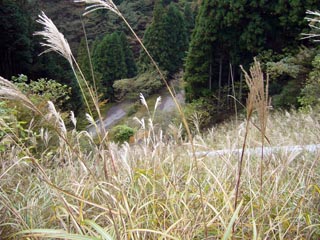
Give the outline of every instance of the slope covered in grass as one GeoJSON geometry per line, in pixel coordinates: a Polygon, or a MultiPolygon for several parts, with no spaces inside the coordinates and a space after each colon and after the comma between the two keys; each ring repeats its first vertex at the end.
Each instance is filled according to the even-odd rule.
{"type": "MultiPolygon", "coordinates": [[[[260,155],[245,155],[238,209],[233,206],[238,156],[226,154],[213,158],[203,156],[198,158],[199,176],[195,171],[190,144],[182,138],[183,134],[178,127],[171,126],[171,135],[163,136],[161,131],[146,127],[143,142],[135,145],[124,144],[120,146],[107,142],[97,145],[86,132],[46,130],[30,132],[26,139],[17,139],[12,131],[1,138],[0,166],[0,210],[1,214],[0,227],[1,238],[11,238],[20,239],[29,235],[33,239],[42,239],[46,237],[72,239],[90,239],[106,236],[102,239],[204,239],[204,221],[211,239],[229,239],[232,234],[231,227],[235,224],[234,239],[318,239],[320,235],[319,217],[320,179],[319,152],[280,152],[264,158],[263,186],[260,190],[259,172],[260,155]],[[202,189],[202,203],[199,195],[198,184],[202,189]],[[204,214],[201,212],[203,202],[204,214]],[[28,230],[23,233],[17,233],[23,230],[28,230]]],[[[270,117],[266,133],[271,146],[276,146],[318,143],[320,134],[319,115],[315,113],[306,114],[295,112],[273,112],[270,117]]],[[[245,121],[224,123],[195,138],[194,143],[197,151],[238,148],[242,143],[245,129],[245,121]]],[[[260,132],[253,126],[248,135],[248,147],[259,146],[260,132]]],[[[5,124],[2,118],[0,124],[5,124]]]]}

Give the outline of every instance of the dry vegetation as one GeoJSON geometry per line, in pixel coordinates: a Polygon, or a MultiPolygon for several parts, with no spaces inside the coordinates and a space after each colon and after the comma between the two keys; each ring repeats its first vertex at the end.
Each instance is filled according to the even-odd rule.
{"type": "MultiPolygon", "coordinates": [[[[46,237],[69,239],[179,239],[204,239],[203,221],[207,224],[208,236],[212,239],[228,239],[232,236],[236,239],[318,239],[320,235],[319,211],[320,179],[319,153],[283,152],[265,156],[262,193],[260,187],[260,156],[246,154],[244,158],[238,209],[234,209],[235,187],[235,178],[239,156],[226,154],[215,158],[205,157],[198,157],[200,180],[195,174],[192,164],[192,151],[190,143],[178,138],[168,141],[159,133],[147,128],[150,132],[141,144],[135,145],[125,144],[121,146],[111,143],[99,145],[85,132],[68,131],[64,137],[52,130],[46,134],[31,133],[28,140],[20,144],[13,134],[8,134],[1,142],[7,146],[1,153],[1,190],[0,194],[1,228],[1,237],[42,239],[46,237]],[[198,183],[202,189],[205,214],[202,214],[198,183]],[[37,152],[33,149],[31,143],[37,144],[37,152]],[[235,224],[235,230],[232,234],[232,224],[235,224]]],[[[272,146],[315,143],[319,142],[320,127],[317,117],[296,112],[276,113],[270,115],[267,134],[272,146]]],[[[246,124],[244,120],[239,126],[231,122],[218,126],[202,136],[195,136],[194,144],[199,151],[226,148],[238,148],[244,137],[246,124]]],[[[260,141],[260,132],[252,127],[247,140],[248,146],[256,146],[260,141]]]]}
{"type": "MultiPolygon", "coordinates": [[[[255,82],[259,89],[250,88],[253,98],[266,94],[260,100],[260,107],[249,101],[247,107],[248,113],[239,124],[231,121],[218,126],[203,134],[192,136],[179,104],[177,103],[186,131],[177,126],[170,125],[171,134],[165,135],[156,125],[153,109],[149,109],[145,100],[141,97],[142,103],[148,110],[144,120],[139,119],[144,137],[140,143],[118,145],[108,141],[108,135],[104,131],[95,139],[86,131],[76,131],[76,119],[71,115],[73,127],[67,128],[64,121],[50,101],[47,113],[40,112],[26,97],[5,80],[0,78],[1,97],[21,101],[40,115],[40,122],[25,129],[17,128],[1,116],[0,125],[4,132],[0,139],[0,236],[6,239],[192,239],[320,239],[320,169],[318,152],[301,152],[293,151],[277,152],[267,155],[245,154],[241,156],[231,153],[232,149],[266,145],[276,146],[318,143],[320,134],[319,115],[315,113],[283,112],[266,113],[268,98],[263,82],[255,82]],[[224,154],[213,158],[206,155],[196,156],[199,151],[211,151],[219,149],[230,149],[230,154],[224,154]]],[[[51,41],[46,46],[62,55],[66,54],[62,45],[66,44],[65,39],[58,34],[62,43],[58,49],[57,41],[51,41]]],[[[70,52],[67,57],[76,74],[79,70],[70,52]]],[[[262,76],[255,78],[252,73],[248,78],[254,81],[263,81],[262,76]]],[[[89,91],[94,106],[98,106],[94,93],[89,91]]],[[[52,22],[42,15],[43,24],[52,22]]],[[[95,0],[87,2],[99,3],[103,4],[108,2],[95,0]]],[[[89,122],[94,123],[92,116],[88,115],[89,122]]],[[[48,30],[39,33],[46,37],[48,30]]],[[[114,5],[105,5],[109,10],[114,5]]],[[[90,90],[90,86],[81,85],[90,90]]]]}

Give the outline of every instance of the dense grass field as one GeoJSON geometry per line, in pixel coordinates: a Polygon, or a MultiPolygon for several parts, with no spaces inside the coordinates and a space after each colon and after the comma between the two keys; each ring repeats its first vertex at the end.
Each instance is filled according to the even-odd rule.
{"type": "MultiPolygon", "coordinates": [[[[205,239],[235,239],[319,239],[320,235],[320,177],[319,152],[279,152],[263,157],[263,182],[261,188],[259,176],[261,155],[244,155],[243,171],[237,208],[234,208],[235,188],[238,163],[240,156],[227,154],[212,158],[204,156],[193,158],[190,141],[185,140],[182,130],[172,125],[165,137],[160,129],[146,127],[143,141],[138,144],[124,144],[120,146],[111,142],[103,141],[98,144],[87,133],[64,129],[62,121],[58,121],[57,131],[40,129],[38,133],[30,131],[25,139],[21,139],[12,132],[1,139],[2,148],[0,154],[0,214],[0,238],[59,239],[205,239]]],[[[319,142],[320,131],[319,114],[311,112],[307,114],[296,112],[274,112],[270,114],[266,134],[269,142],[265,146],[305,145],[319,142]]],[[[226,122],[194,137],[194,144],[196,151],[206,151],[241,148],[245,132],[246,120],[226,122]]],[[[251,123],[246,147],[260,146],[260,133],[251,123]]],[[[254,115],[252,124],[257,120],[254,115]]]]}
{"type": "MultiPolygon", "coordinates": [[[[149,106],[142,95],[141,102],[146,109],[145,116],[134,119],[141,125],[132,143],[116,144],[109,140],[109,134],[103,129],[94,137],[87,132],[77,130],[77,120],[72,113],[69,118],[64,118],[51,101],[41,108],[22,93],[14,84],[0,77],[0,97],[8,101],[17,101],[25,105],[16,109],[25,113],[34,112],[35,118],[29,120],[14,118],[14,108],[2,107],[8,102],[0,102],[0,239],[70,239],[74,240],[113,239],[274,239],[320,239],[320,152],[294,151],[279,151],[264,155],[264,147],[318,144],[320,135],[319,112],[279,112],[271,110],[268,94],[268,82],[261,71],[260,64],[255,60],[249,74],[244,72],[249,91],[246,108],[246,116],[237,116],[236,120],[226,122],[204,132],[199,129],[199,116],[189,120],[157,64],[112,1],[87,0],[90,5],[87,13],[103,8],[113,11],[125,22],[149,57],[177,106],[177,120],[165,126],[155,118],[160,99],[156,99],[155,106],[149,106]],[[235,149],[247,149],[262,146],[260,154],[241,151],[237,154],[231,153],[235,149]],[[226,149],[224,154],[212,157],[204,152],[226,149]]],[[[77,80],[86,106],[88,123],[95,125],[94,112],[102,120],[98,96],[84,77],[66,40],[49,18],[43,12],[37,21],[44,26],[44,30],[36,33],[44,38],[45,52],[54,51],[64,57],[69,63],[77,80]]]]}

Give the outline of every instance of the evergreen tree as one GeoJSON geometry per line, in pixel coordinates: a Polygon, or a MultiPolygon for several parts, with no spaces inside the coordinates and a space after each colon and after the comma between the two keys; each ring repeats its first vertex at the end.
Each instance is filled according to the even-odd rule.
{"type": "MultiPolygon", "coordinates": [[[[148,26],[145,32],[143,40],[144,44],[156,62],[162,67],[162,62],[168,60],[168,56],[166,51],[167,47],[166,45],[164,21],[165,15],[165,10],[163,5],[161,1],[157,1],[154,7],[152,23],[148,26]]],[[[140,57],[139,62],[140,71],[144,72],[150,68],[150,61],[148,57],[142,49],[140,57]]]]}
{"type": "Polygon", "coordinates": [[[192,31],[194,28],[195,24],[195,20],[194,13],[191,7],[191,3],[187,2],[186,1],[184,8],[184,13],[185,23],[187,31],[188,37],[188,42],[189,42],[191,35],[192,31]]]}
{"type": "Polygon", "coordinates": [[[255,0],[247,1],[243,0],[231,1],[224,1],[204,0],[200,7],[196,22],[196,26],[193,32],[185,67],[186,92],[187,100],[207,96],[211,91],[229,83],[231,74],[237,82],[240,78],[240,71],[235,69],[239,64],[246,65],[252,61],[252,58],[264,50],[270,49],[279,54],[284,48],[288,48],[296,49],[300,43],[297,39],[302,31],[306,24],[303,20],[306,9],[319,9],[320,3],[315,0],[310,0],[304,1],[300,0],[280,1],[259,1],[255,0]]]}
{"type": "MultiPolygon", "coordinates": [[[[187,32],[184,19],[181,13],[174,3],[170,4],[167,11],[160,0],[155,4],[153,20],[151,24],[146,30],[143,41],[146,47],[154,59],[159,65],[159,67],[166,71],[171,75],[175,73],[182,65],[183,58],[187,47],[187,32]]],[[[149,68],[150,61],[144,52],[141,52],[140,63],[141,70],[144,71],[149,68]]]]}
{"type": "Polygon", "coordinates": [[[137,75],[137,67],[134,58],[133,53],[128,43],[126,36],[123,32],[120,32],[119,35],[120,35],[120,39],[125,58],[125,62],[127,70],[126,77],[131,78],[137,75]]]}
{"type": "Polygon", "coordinates": [[[164,22],[166,34],[166,40],[168,48],[167,50],[169,59],[163,62],[163,68],[169,72],[170,75],[178,71],[182,67],[183,63],[183,59],[184,59],[188,44],[188,38],[186,26],[184,18],[180,11],[174,3],[170,3],[167,13],[165,17],[165,22],[164,22]]]}
{"type": "Polygon", "coordinates": [[[100,83],[103,88],[102,92],[104,93],[106,98],[113,100],[113,88],[112,86],[115,80],[132,77],[136,74],[136,67],[134,61],[132,52],[129,47],[124,34],[122,33],[115,32],[111,34],[106,34],[102,40],[98,43],[94,49],[93,58],[93,63],[95,71],[101,77],[100,83]]]}
{"type": "Polygon", "coordinates": [[[91,82],[92,81],[92,77],[91,70],[90,62],[88,54],[86,42],[85,38],[82,38],[79,45],[77,55],[77,60],[79,65],[86,80],[87,81],[91,82]]]}
{"type": "Polygon", "coordinates": [[[0,75],[10,79],[12,75],[23,73],[28,73],[28,70],[31,65],[32,61],[32,40],[31,42],[32,32],[30,16],[21,9],[14,1],[6,0],[0,0],[0,53],[1,57],[0,64],[0,75]]]}

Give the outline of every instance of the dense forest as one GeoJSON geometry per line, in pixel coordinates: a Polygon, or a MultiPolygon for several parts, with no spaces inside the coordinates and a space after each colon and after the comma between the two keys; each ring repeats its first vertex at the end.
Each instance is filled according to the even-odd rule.
{"type": "Polygon", "coordinates": [[[60,239],[85,240],[184,239],[188,240],[213,239],[248,239],[261,240],[320,239],[320,120],[320,1],[315,0],[0,0],[0,239],[60,239]]]}
{"type": "MultiPolygon", "coordinates": [[[[187,100],[195,111],[203,112],[207,117],[205,125],[223,119],[234,111],[233,97],[243,103],[247,92],[240,65],[248,68],[255,57],[262,63],[264,70],[270,76],[270,93],[273,98],[272,106],[283,108],[303,108],[317,103],[320,90],[318,90],[319,54],[318,46],[309,39],[302,40],[302,33],[307,33],[311,31],[306,20],[306,11],[320,9],[320,4],[317,0],[299,1],[214,1],[207,0],[199,1],[167,1],[163,0],[153,1],[132,0],[134,1],[115,1],[119,9],[127,19],[168,79],[172,79],[177,72],[184,71],[183,76],[187,100]]],[[[52,53],[39,55],[43,50],[39,43],[41,38],[32,34],[41,27],[35,21],[40,11],[45,11],[57,25],[68,40],[86,79],[93,84],[101,99],[110,101],[121,100],[125,95],[137,97],[138,91],[150,95],[162,88],[162,84],[153,73],[153,68],[148,57],[122,21],[113,12],[99,11],[82,17],[83,5],[72,1],[43,1],[39,0],[27,1],[1,0],[0,19],[1,39],[0,50],[2,58],[0,64],[0,75],[8,79],[16,79],[21,74],[27,76],[26,83],[35,82],[39,79],[51,79],[70,88],[68,100],[60,106],[65,110],[70,108],[77,112],[84,111],[80,90],[68,65],[62,58],[52,53]]]]}

